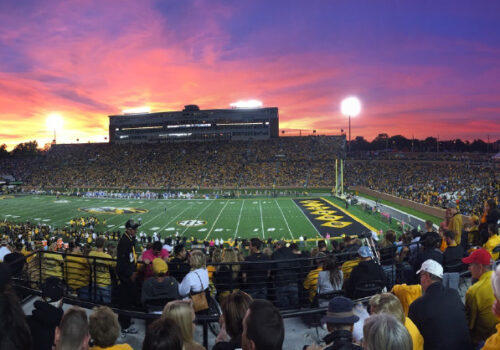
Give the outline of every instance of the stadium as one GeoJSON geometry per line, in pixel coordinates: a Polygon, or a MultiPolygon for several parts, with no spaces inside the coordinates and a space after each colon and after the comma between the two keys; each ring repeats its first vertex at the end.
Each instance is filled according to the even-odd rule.
{"type": "Polygon", "coordinates": [[[0,350],[500,350],[500,165],[499,4],[493,1],[383,4],[370,1],[168,1],[70,2],[33,0],[0,4],[0,350]]]}

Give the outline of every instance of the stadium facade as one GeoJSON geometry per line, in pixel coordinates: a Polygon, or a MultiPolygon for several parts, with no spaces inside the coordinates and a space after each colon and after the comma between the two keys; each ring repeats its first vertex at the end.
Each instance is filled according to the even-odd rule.
{"type": "Polygon", "coordinates": [[[279,137],[278,107],[262,108],[249,108],[219,109],[200,110],[197,105],[188,105],[181,111],[148,113],[115,115],[109,116],[109,139],[111,143],[162,143],[192,141],[250,140],[263,140],[279,137]]]}

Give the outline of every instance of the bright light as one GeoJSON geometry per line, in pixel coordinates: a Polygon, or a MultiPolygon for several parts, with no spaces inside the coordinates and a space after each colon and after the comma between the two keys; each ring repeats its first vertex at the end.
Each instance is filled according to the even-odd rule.
{"type": "Polygon", "coordinates": [[[360,113],[361,109],[361,104],[358,98],[356,97],[349,97],[344,99],[341,103],[341,113],[345,116],[355,117],[360,113]]]}
{"type": "Polygon", "coordinates": [[[234,102],[230,104],[231,107],[236,108],[258,108],[263,106],[263,104],[261,101],[255,100],[239,100],[241,101],[234,102]]]}
{"type": "Polygon", "coordinates": [[[122,110],[122,113],[125,114],[134,114],[149,113],[151,112],[151,108],[146,106],[142,106],[144,107],[139,107],[127,109],[122,110]]]}
{"type": "Polygon", "coordinates": [[[50,114],[46,119],[46,125],[49,130],[61,130],[63,126],[63,119],[60,115],[56,114],[50,114]]]}

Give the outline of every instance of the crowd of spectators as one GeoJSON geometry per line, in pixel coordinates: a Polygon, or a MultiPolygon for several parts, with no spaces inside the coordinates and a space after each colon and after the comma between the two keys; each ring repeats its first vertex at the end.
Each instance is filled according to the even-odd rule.
{"type": "MultiPolygon", "coordinates": [[[[426,232],[410,231],[397,238],[393,231],[388,231],[377,242],[367,238],[346,237],[343,241],[321,241],[311,250],[281,241],[262,242],[258,238],[219,247],[195,243],[188,252],[182,241],[142,242],[136,238],[139,223],[128,219],[117,246],[106,243],[105,237],[96,237],[94,247],[83,245],[67,236],[55,235],[45,226],[38,232],[39,227],[19,224],[11,228],[0,249],[0,261],[4,261],[2,273],[15,278],[26,286],[41,289],[42,295],[24,324],[12,314],[14,305],[8,307],[6,319],[18,324],[16,334],[31,334],[34,345],[36,337],[44,337],[47,343],[65,344],[65,336],[80,335],[67,342],[74,348],[85,345],[92,339],[97,349],[111,347],[121,335],[137,333],[129,316],[121,313],[117,316],[106,308],[95,310],[89,322],[77,308],[63,317],[61,309],[61,298],[65,295],[103,305],[113,305],[123,310],[133,308],[147,312],[163,312],[162,319],[149,325],[143,347],[153,349],[168,338],[169,346],[200,350],[202,346],[193,341],[193,321],[197,315],[206,313],[212,300],[217,300],[222,306],[221,328],[215,349],[256,348],[267,349],[280,348],[280,337],[272,344],[258,332],[265,332],[250,315],[265,315],[275,332],[282,320],[275,306],[282,310],[330,305],[324,320],[331,335],[324,340],[326,344],[361,342],[364,349],[378,349],[385,343],[388,349],[435,348],[471,349],[497,342],[495,335],[499,312],[494,290],[490,281],[499,278],[492,269],[492,261],[497,259],[500,242],[498,227],[493,222],[499,218],[498,206],[490,199],[478,227],[463,227],[455,205],[449,205],[450,216],[436,233],[431,222],[426,222],[426,232]],[[367,318],[367,314],[345,315],[353,312],[352,301],[370,297],[370,314],[380,316],[367,318]],[[458,293],[459,275],[468,269],[474,282],[467,292],[463,303],[458,293]],[[29,232],[36,245],[27,250],[28,237],[19,232],[29,232]],[[47,242],[47,249],[37,245],[47,235],[54,237],[47,242]],[[482,247],[472,246],[476,240],[482,241],[482,247]],[[390,327],[395,330],[388,334],[383,327],[390,327]],[[338,318],[350,318],[341,323],[338,318]]],[[[26,348],[28,339],[10,338],[8,325],[2,337],[21,348],[26,348]]],[[[16,304],[15,297],[7,293],[1,300],[16,304]]],[[[322,348],[312,344],[311,349],[322,348]]],[[[70,345],[60,345],[61,350],[70,345]]]]}
{"type": "MultiPolygon", "coordinates": [[[[9,157],[0,159],[1,174],[25,182],[25,190],[58,189],[119,189],[184,189],[193,190],[201,188],[322,187],[331,188],[335,182],[335,160],[344,155],[344,140],[338,137],[317,136],[313,137],[293,137],[262,141],[238,142],[184,143],[149,145],[122,145],[104,144],[58,145],[39,156],[25,157],[9,157]]],[[[480,154],[442,153],[357,152],[348,157],[344,165],[344,177],[345,187],[357,185],[430,205],[444,207],[450,201],[458,202],[462,213],[467,215],[478,214],[486,198],[498,198],[500,191],[498,175],[488,155],[480,154]]],[[[165,198],[151,191],[148,198],[165,198]]]]}

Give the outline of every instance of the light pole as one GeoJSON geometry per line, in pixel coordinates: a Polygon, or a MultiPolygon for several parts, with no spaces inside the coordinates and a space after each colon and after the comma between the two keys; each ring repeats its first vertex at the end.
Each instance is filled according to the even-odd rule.
{"type": "Polygon", "coordinates": [[[356,97],[349,97],[342,100],[341,105],[341,113],[349,118],[349,127],[348,134],[349,132],[348,147],[348,153],[352,152],[351,151],[351,117],[355,117],[360,114],[361,108],[361,104],[358,98],[356,97]]]}

